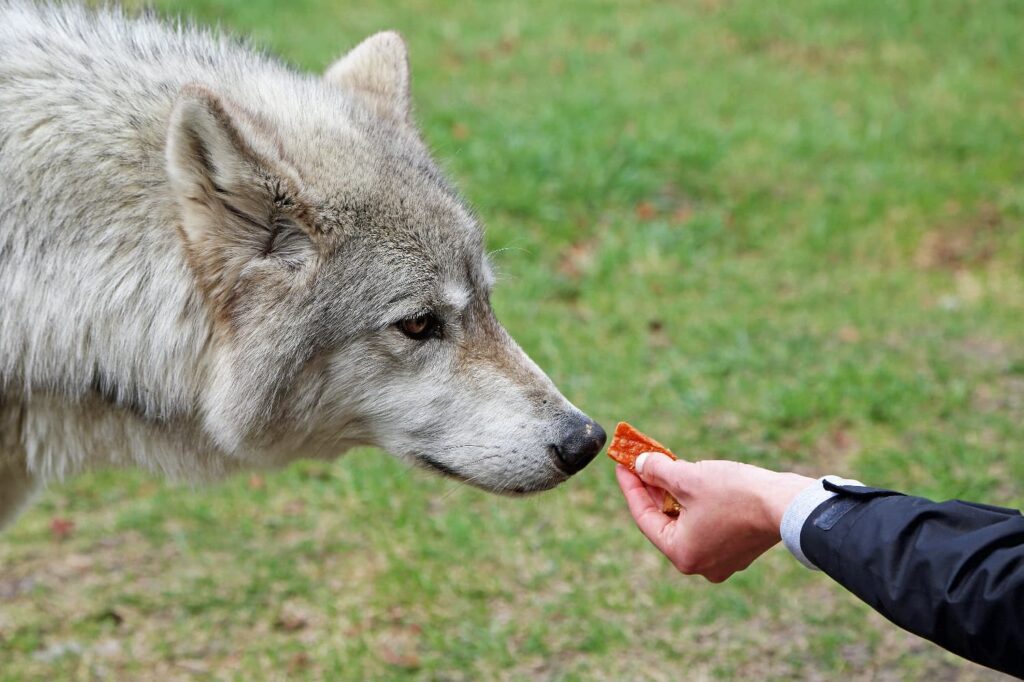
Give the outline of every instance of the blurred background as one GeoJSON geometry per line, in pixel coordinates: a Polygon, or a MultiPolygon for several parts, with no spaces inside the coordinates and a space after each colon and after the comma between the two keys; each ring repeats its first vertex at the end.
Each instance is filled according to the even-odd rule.
{"type": "MultiPolygon", "coordinates": [[[[928,496],[1024,506],[1024,40],[1024,3],[997,0],[932,2],[708,0],[672,3],[578,0],[551,3],[295,0],[165,1],[157,8],[246,35],[304,69],[317,71],[375,30],[398,28],[409,42],[417,117],[429,143],[483,219],[501,278],[494,305],[510,331],[572,400],[610,427],[625,418],[691,459],[728,458],[816,475],[835,473],[928,496]]],[[[900,631],[779,548],[720,587],[677,574],[632,526],[604,457],[555,492],[526,499],[499,499],[405,467],[378,451],[358,451],[334,464],[306,463],[201,489],[169,485],[135,472],[99,472],[54,487],[0,539],[0,679],[736,679],[991,679],[995,676],[900,631]]]]}

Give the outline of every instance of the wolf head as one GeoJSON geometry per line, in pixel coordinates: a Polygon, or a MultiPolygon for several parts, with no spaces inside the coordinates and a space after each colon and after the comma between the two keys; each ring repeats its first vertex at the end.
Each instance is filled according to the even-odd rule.
{"type": "Polygon", "coordinates": [[[412,123],[406,48],[400,36],[389,31],[367,39],[317,79],[290,74],[287,89],[268,85],[253,95],[196,84],[183,88],[170,115],[165,164],[181,218],[181,235],[189,263],[215,321],[203,405],[203,427],[222,449],[241,456],[331,456],[354,444],[373,444],[413,462],[495,492],[522,493],[550,488],[585,466],[605,443],[604,430],[567,401],[496,320],[488,300],[494,280],[486,258],[480,225],[435,165],[412,123]]]}

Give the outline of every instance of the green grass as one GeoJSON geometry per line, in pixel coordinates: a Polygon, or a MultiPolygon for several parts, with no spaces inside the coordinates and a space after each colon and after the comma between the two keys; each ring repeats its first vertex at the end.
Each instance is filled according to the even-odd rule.
{"type": "MultiPolygon", "coordinates": [[[[1024,505],[1024,154],[1023,6],[1015,2],[639,2],[484,3],[207,0],[160,5],[249,35],[305,68],[317,70],[373,30],[397,27],[410,42],[417,116],[431,145],[484,218],[502,277],[494,306],[512,333],[573,401],[608,425],[626,418],[691,458],[726,458],[816,473],[834,472],[925,495],[1024,505]]],[[[285,679],[469,679],[984,678],[988,674],[896,629],[816,573],[805,571],[779,548],[723,586],[677,575],[634,529],[603,459],[553,493],[524,500],[499,499],[406,469],[381,453],[364,451],[329,465],[307,463],[251,481],[244,476],[200,491],[173,487],[134,473],[96,473],[55,487],[0,540],[0,679],[285,679]],[[48,527],[55,516],[74,520],[74,534],[57,542],[48,527]]]]}

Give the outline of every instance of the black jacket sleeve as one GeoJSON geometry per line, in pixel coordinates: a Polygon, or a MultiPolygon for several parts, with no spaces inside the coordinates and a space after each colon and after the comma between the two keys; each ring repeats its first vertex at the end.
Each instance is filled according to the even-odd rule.
{"type": "Polygon", "coordinates": [[[800,543],[805,555],[819,568],[900,627],[921,636],[962,657],[1019,677],[1024,677],[1024,520],[1019,511],[959,501],[937,502],[884,490],[855,486],[837,486],[825,480],[822,485],[839,494],[818,506],[801,528],[800,543]]]}

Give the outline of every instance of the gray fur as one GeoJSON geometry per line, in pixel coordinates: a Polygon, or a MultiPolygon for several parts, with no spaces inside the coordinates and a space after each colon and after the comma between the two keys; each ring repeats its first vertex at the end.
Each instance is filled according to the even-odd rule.
{"type": "Polygon", "coordinates": [[[371,37],[328,70],[326,77],[301,73],[221,35],[108,11],[0,0],[0,409],[0,526],[41,482],[100,465],[137,466],[178,478],[206,480],[245,468],[282,465],[298,457],[334,458],[352,445],[375,444],[401,457],[496,491],[526,492],[551,487],[567,477],[550,458],[561,420],[581,417],[499,326],[488,303],[492,281],[478,223],[435,165],[411,121],[405,43],[393,32],[371,37]],[[442,319],[441,337],[415,342],[394,325],[428,310],[442,319]]]}

